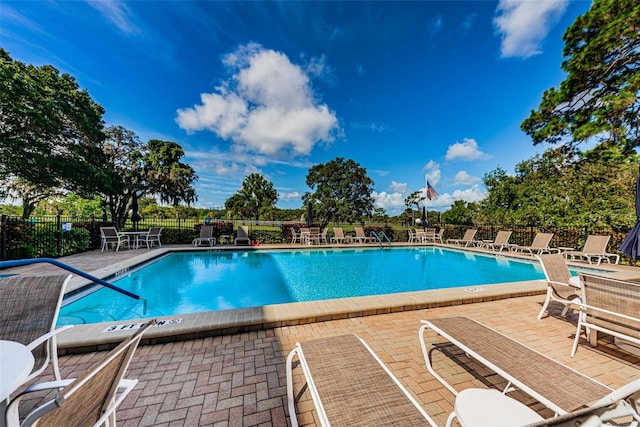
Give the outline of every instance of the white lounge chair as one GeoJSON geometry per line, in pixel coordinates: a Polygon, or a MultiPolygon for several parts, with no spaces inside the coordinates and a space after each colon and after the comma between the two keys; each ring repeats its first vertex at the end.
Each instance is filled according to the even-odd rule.
{"type": "Polygon", "coordinates": [[[330,238],[330,242],[334,242],[340,244],[346,243],[350,243],[351,241],[350,237],[349,236],[345,236],[342,228],[340,227],[335,227],[333,228],[334,236],[330,238]]]}
{"type": "Polygon", "coordinates": [[[509,249],[512,245],[509,244],[509,240],[512,233],[511,231],[500,230],[497,234],[493,242],[484,242],[480,245],[487,249],[493,250],[497,250],[501,253],[503,249],[509,249]]]}
{"type": "Polygon", "coordinates": [[[475,244],[476,242],[474,238],[477,232],[477,229],[467,229],[462,239],[448,239],[447,242],[449,244],[463,245],[466,247],[475,244]]]}
{"type": "Polygon", "coordinates": [[[199,246],[203,243],[207,243],[209,246],[213,246],[216,244],[216,240],[213,236],[213,225],[201,225],[200,228],[199,237],[194,239],[192,242],[193,246],[199,246]]]}
{"type": "Polygon", "coordinates": [[[527,251],[531,255],[547,253],[560,252],[560,250],[555,248],[550,248],[549,245],[553,237],[554,233],[537,233],[533,241],[530,246],[523,246],[515,245],[511,247],[512,251],[517,252],[523,252],[527,251]]]}
{"type": "Polygon", "coordinates": [[[116,426],[116,409],[124,399],[133,389],[138,382],[138,379],[123,379],[124,375],[143,334],[148,328],[156,323],[152,320],[113,350],[100,362],[87,372],[76,379],[48,382],[33,385],[17,396],[12,400],[7,409],[7,425],[25,427],[34,425],[51,426],[96,426],[103,425],[116,426]],[[19,405],[23,397],[34,391],[61,389],[53,399],[37,407],[27,414],[23,422],[19,423],[19,405]]]}
{"type": "Polygon", "coordinates": [[[14,341],[25,345],[33,353],[35,360],[34,368],[25,382],[29,381],[40,374],[51,364],[55,379],[60,380],[61,376],[58,364],[58,357],[56,335],[72,326],[56,327],[60,308],[66,287],[72,275],[29,276],[25,275],[17,275],[6,278],[0,279],[0,340],[14,341]]]}
{"type": "Polygon", "coordinates": [[[547,309],[549,304],[553,300],[561,303],[565,306],[561,314],[563,318],[571,306],[573,300],[580,301],[579,289],[572,285],[570,281],[572,276],[565,259],[562,254],[558,253],[550,254],[535,255],[540,262],[547,281],[547,291],[546,298],[540,311],[537,317],[539,321],[547,309]]]}
{"type": "Polygon", "coordinates": [[[570,251],[562,252],[565,258],[573,260],[586,260],[590,265],[594,259],[597,261],[597,265],[600,265],[602,261],[605,261],[610,264],[613,258],[615,264],[619,264],[620,257],[618,254],[608,253],[606,252],[608,243],[611,236],[607,236],[589,235],[586,240],[582,251],[570,251]]]}
{"type": "Polygon", "coordinates": [[[427,330],[431,330],[449,341],[473,359],[490,369],[508,382],[505,393],[516,388],[527,394],[557,414],[565,414],[603,398],[611,393],[612,389],[580,373],[557,362],[543,354],[523,345],[488,327],[466,317],[454,317],[424,320],[419,330],[419,337],[427,368],[431,374],[456,396],[460,393],[434,370],[426,345],[425,336],[427,330]]]}
{"type": "Polygon", "coordinates": [[[117,231],[116,227],[100,227],[102,252],[111,245],[113,248],[115,245],[115,251],[118,252],[120,247],[124,245],[130,248],[130,241],[128,236],[122,234],[117,231]]]}
{"type": "Polygon", "coordinates": [[[296,412],[296,394],[293,387],[293,379],[294,357],[298,359],[322,426],[336,425],[353,426],[415,426],[436,425],[420,405],[364,341],[354,334],[312,340],[298,343],[288,356],[286,362],[288,407],[292,427],[298,427],[296,412]]]}
{"type": "Polygon", "coordinates": [[[640,349],[640,283],[615,279],[607,277],[583,273],[579,273],[581,289],[582,301],[574,303],[580,308],[576,334],[571,354],[572,358],[576,353],[582,329],[584,328],[592,345],[597,345],[597,331],[603,332],[630,343],[640,349]]]}
{"type": "Polygon", "coordinates": [[[360,243],[367,243],[374,242],[375,238],[366,235],[362,227],[355,226],[354,228],[356,235],[351,239],[357,241],[360,243]]]}

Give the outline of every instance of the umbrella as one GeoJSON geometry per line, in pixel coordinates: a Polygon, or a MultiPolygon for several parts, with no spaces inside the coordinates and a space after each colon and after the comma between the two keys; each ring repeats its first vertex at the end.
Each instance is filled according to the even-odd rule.
{"type": "Polygon", "coordinates": [[[636,194],[635,198],[636,218],[636,222],[631,230],[620,246],[619,249],[621,252],[635,260],[640,259],[640,175],[639,175],[636,182],[636,194]]]}
{"type": "Polygon", "coordinates": [[[426,213],[426,207],[424,206],[423,205],[422,216],[421,220],[425,230],[426,230],[427,225],[428,225],[426,213]]]}
{"type": "Polygon", "coordinates": [[[138,207],[138,202],[137,193],[133,192],[132,196],[131,213],[131,222],[132,220],[134,230],[137,230],[137,223],[142,219],[138,212],[139,206],[138,207]]]}
{"type": "Polygon", "coordinates": [[[312,226],[313,222],[313,212],[312,203],[310,202],[308,202],[307,211],[307,224],[310,228],[312,226]]]}

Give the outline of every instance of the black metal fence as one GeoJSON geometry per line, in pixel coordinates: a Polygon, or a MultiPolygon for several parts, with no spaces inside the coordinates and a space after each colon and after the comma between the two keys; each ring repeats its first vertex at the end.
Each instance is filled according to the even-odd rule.
{"type": "MultiPolygon", "coordinates": [[[[76,218],[57,216],[38,217],[25,220],[19,217],[2,215],[0,223],[0,260],[46,257],[59,257],[101,248],[100,227],[113,225],[113,223],[93,218],[76,218]]],[[[447,225],[436,225],[445,229],[444,239],[461,238],[467,228],[477,228],[476,240],[493,240],[499,230],[512,230],[510,243],[529,245],[537,232],[547,232],[554,233],[551,247],[563,247],[582,248],[588,235],[611,235],[608,252],[618,253],[618,248],[630,230],[629,226],[605,228],[509,225],[477,224],[473,226],[447,225]]],[[[306,224],[297,222],[239,220],[232,221],[212,220],[218,237],[223,234],[233,235],[240,225],[248,225],[250,238],[265,243],[281,243],[290,241],[292,229],[300,228],[306,224]]],[[[145,220],[135,224],[128,221],[120,231],[146,230],[153,226],[163,227],[162,242],[169,244],[189,244],[196,237],[203,220],[199,218],[158,218],[145,220]]],[[[401,225],[365,223],[367,224],[329,224],[330,229],[328,236],[332,236],[332,226],[341,226],[346,233],[352,231],[354,225],[364,225],[365,232],[383,230],[394,242],[407,241],[409,226],[401,225]]],[[[623,263],[635,264],[634,260],[622,256],[623,263]]]]}

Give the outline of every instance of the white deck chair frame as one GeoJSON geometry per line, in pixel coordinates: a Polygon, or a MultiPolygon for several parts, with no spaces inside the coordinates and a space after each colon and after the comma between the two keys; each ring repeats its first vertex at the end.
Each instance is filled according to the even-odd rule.
{"type": "MultiPolygon", "coordinates": [[[[559,415],[565,414],[569,412],[533,389],[521,380],[486,358],[481,356],[473,349],[465,345],[445,331],[437,327],[427,320],[421,320],[422,325],[419,330],[419,337],[423,354],[428,371],[452,393],[456,396],[459,394],[455,389],[434,370],[424,336],[425,331],[429,329],[435,332],[446,339],[464,352],[470,357],[487,367],[507,381],[507,384],[503,392],[505,394],[513,389],[513,386],[535,399],[546,407],[552,410],[559,415]]],[[[603,399],[610,395],[614,390],[594,380],[579,372],[560,364],[547,356],[525,346],[528,350],[541,356],[549,360],[549,362],[566,370],[567,373],[575,374],[579,377],[608,391],[601,399],[603,399]]],[[[494,330],[483,325],[482,326],[488,330],[501,336],[514,343],[516,342],[494,330]]]]}
{"type": "MultiPolygon", "coordinates": [[[[313,374],[306,361],[301,343],[296,343],[296,346],[289,354],[286,361],[286,372],[288,403],[289,413],[292,427],[298,427],[295,404],[296,402],[293,386],[293,360],[296,356],[306,379],[309,392],[314,403],[321,425],[327,427],[331,425],[326,413],[317,388],[313,380],[313,374]]],[[[436,424],[420,405],[393,374],[384,363],[362,339],[357,337],[367,351],[370,353],[380,366],[393,381],[407,398],[415,407],[429,425],[436,427],[436,424]]]]}

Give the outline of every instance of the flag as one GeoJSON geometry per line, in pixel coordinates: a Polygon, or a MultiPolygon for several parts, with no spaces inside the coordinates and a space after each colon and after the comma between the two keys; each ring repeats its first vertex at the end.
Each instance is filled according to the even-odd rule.
{"type": "Polygon", "coordinates": [[[428,181],[427,180],[426,192],[426,196],[428,200],[434,200],[432,199],[439,196],[439,195],[434,188],[430,185],[428,181]]]}

